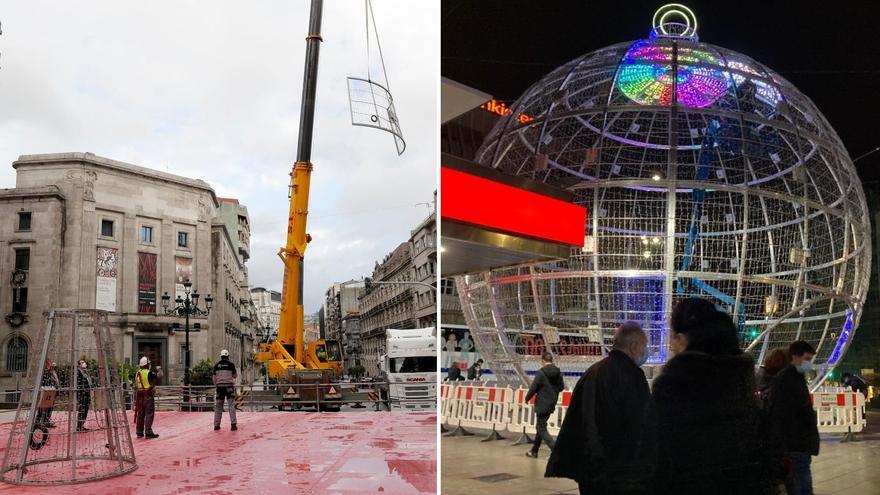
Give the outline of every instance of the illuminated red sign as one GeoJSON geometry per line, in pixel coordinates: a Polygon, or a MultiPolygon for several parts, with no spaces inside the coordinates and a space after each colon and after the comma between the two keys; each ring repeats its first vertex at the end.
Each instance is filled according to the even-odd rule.
{"type": "Polygon", "coordinates": [[[584,245],[586,209],[582,207],[565,201],[466,173],[447,167],[441,167],[441,217],[502,232],[533,238],[540,240],[580,247],[584,245]]]}
{"type": "MultiPolygon", "coordinates": [[[[493,99],[481,105],[480,108],[496,114],[500,116],[512,115],[512,110],[507,107],[505,103],[493,99]]],[[[516,119],[521,123],[527,123],[535,119],[534,118],[525,114],[519,114],[516,119]]]]}

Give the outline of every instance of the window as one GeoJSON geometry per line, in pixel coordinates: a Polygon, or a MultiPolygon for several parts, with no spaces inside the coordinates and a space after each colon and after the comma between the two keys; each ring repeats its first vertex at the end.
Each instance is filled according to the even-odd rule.
{"type": "Polygon", "coordinates": [[[22,270],[26,271],[29,270],[29,266],[30,248],[21,248],[19,249],[15,249],[15,270],[22,270]]]}
{"type": "Polygon", "coordinates": [[[186,232],[178,232],[178,247],[188,247],[188,233],[186,232]]]}
{"type": "Polygon", "coordinates": [[[13,291],[13,299],[12,310],[13,312],[26,313],[27,311],[27,297],[28,291],[27,287],[22,287],[20,288],[15,288],[13,291]]]}
{"type": "Polygon", "coordinates": [[[18,212],[18,229],[16,230],[23,231],[27,231],[31,230],[31,212],[18,212]]]}
{"type": "Polygon", "coordinates": [[[9,372],[26,372],[28,359],[28,345],[26,340],[19,336],[17,336],[10,339],[7,345],[6,354],[6,370],[9,372]]]}
{"type": "Polygon", "coordinates": [[[448,278],[444,278],[440,280],[440,290],[441,294],[450,295],[454,295],[455,293],[454,283],[452,279],[448,278]]]}
{"type": "Polygon", "coordinates": [[[153,228],[149,226],[142,226],[141,231],[141,242],[146,243],[153,243],[153,228]]]}
{"type": "MultiPolygon", "coordinates": [[[[185,367],[186,351],[186,346],[184,345],[180,345],[180,350],[178,355],[179,357],[179,363],[177,364],[184,365],[185,367]]],[[[192,349],[190,349],[190,362],[192,365],[192,349]]]]}
{"type": "Polygon", "coordinates": [[[114,220],[102,219],[101,222],[101,235],[107,237],[113,237],[114,233],[114,220]]]}

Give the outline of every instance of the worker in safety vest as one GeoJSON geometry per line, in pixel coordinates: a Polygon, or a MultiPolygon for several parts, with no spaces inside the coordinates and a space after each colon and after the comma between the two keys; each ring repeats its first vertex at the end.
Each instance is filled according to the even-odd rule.
{"type": "Polygon", "coordinates": [[[237,431],[237,425],[235,403],[235,381],[237,377],[237,372],[234,364],[229,358],[229,350],[223,349],[220,354],[220,361],[214,366],[213,373],[213,381],[216,388],[214,426],[214,430],[219,430],[223,412],[224,402],[228,402],[229,416],[231,424],[231,431],[237,431]]]}
{"type": "Polygon", "coordinates": [[[145,356],[140,358],[139,365],[140,367],[135,376],[136,400],[135,404],[136,432],[137,437],[156,438],[159,436],[152,431],[152,425],[154,417],[155,408],[154,395],[154,388],[156,384],[163,376],[161,366],[156,366],[156,372],[150,370],[150,360],[145,356]]]}

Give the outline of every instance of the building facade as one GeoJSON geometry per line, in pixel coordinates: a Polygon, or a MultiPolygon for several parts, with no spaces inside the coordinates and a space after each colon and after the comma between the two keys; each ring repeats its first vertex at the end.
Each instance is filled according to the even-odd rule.
{"type": "Polygon", "coordinates": [[[344,369],[346,374],[354,366],[361,365],[362,350],[361,345],[360,318],[359,311],[347,313],[342,320],[342,334],[341,343],[343,351],[344,361],[344,369]]]}
{"type": "Polygon", "coordinates": [[[325,308],[325,328],[324,338],[335,340],[342,340],[343,328],[343,319],[351,313],[357,313],[359,309],[359,297],[363,294],[364,288],[364,282],[357,280],[350,280],[345,282],[338,282],[329,287],[325,293],[325,302],[323,307],[325,308]]]}
{"type": "MultiPolygon", "coordinates": [[[[402,284],[373,284],[366,288],[360,299],[360,319],[361,345],[363,353],[362,363],[369,375],[376,376],[378,372],[378,355],[385,353],[385,329],[390,328],[401,329],[416,328],[417,322],[415,315],[415,292],[412,285],[402,284]]],[[[410,242],[404,242],[384,258],[381,264],[377,263],[372,274],[372,282],[411,282],[414,278],[414,272],[412,268],[412,251],[410,242]]]]}
{"type": "MultiPolygon", "coordinates": [[[[436,287],[437,275],[436,220],[433,212],[411,232],[412,265],[414,273],[414,281],[436,287]]],[[[437,323],[436,296],[435,291],[425,285],[413,285],[415,319],[417,328],[435,327],[437,323]]]]}
{"type": "Polygon", "coordinates": [[[260,323],[258,327],[262,329],[263,340],[273,340],[277,334],[279,326],[281,303],[281,293],[277,291],[266,289],[262,287],[256,287],[250,289],[251,296],[257,312],[257,317],[260,323]]]}
{"type": "Polygon", "coordinates": [[[213,241],[226,227],[213,221],[219,206],[215,193],[207,183],[85,153],[23,155],[12,165],[16,170],[16,189],[0,190],[0,209],[9,221],[0,223],[0,271],[12,275],[18,272],[13,284],[0,284],[0,310],[5,311],[6,320],[0,324],[0,341],[4,347],[0,359],[0,388],[16,389],[16,373],[26,368],[28,351],[33,348],[43,321],[43,312],[51,308],[95,308],[107,311],[117,359],[134,364],[143,355],[166,370],[165,384],[181,384],[184,372],[184,321],[163,312],[161,295],[167,292],[171,301],[184,292],[183,281],[189,279],[202,295],[213,294],[216,308],[209,317],[190,317],[191,328],[197,324],[202,328],[189,334],[193,365],[206,358],[215,360],[223,343],[224,327],[231,316],[222,308],[223,294],[219,292],[214,273],[217,247],[213,241]]]}

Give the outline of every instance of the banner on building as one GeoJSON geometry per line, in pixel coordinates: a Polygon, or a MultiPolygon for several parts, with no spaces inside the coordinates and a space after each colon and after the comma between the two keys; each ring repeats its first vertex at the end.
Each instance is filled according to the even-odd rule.
{"type": "Polygon", "coordinates": [[[114,248],[110,248],[98,247],[97,252],[96,302],[95,309],[116,312],[116,307],[117,291],[116,287],[118,270],[118,250],[114,248]]]}
{"type": "Polygon", "coordinates": [[[150,253],[144,253],[138,252],[138,313],[156,314],[157,263],[157,255],[150,253]]]}
{"type": "Polygon", "coordinates": [[[175,297],[185,298],[184,287],[183,283],[187,280],[192,280],[192,258],[175,257],[176,267],[176,292],[175,297]]]}

